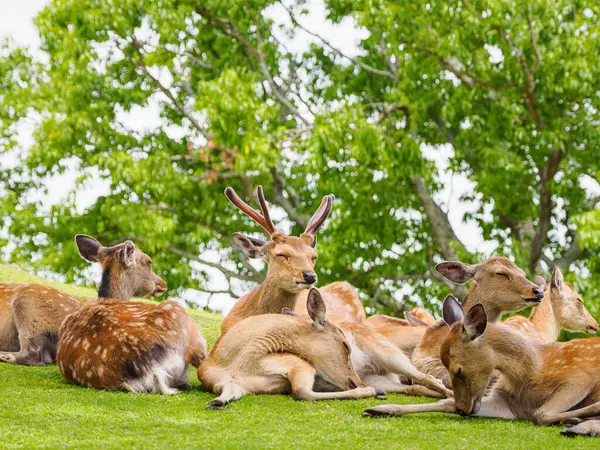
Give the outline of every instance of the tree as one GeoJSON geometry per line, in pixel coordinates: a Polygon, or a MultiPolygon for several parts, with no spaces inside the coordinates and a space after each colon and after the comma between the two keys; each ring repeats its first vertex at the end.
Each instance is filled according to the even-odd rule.
{"type": "MultiPolygon", "coordinates": [[[[4,133],[14,130],[25,113],[37,120],[34,146],[21,154],[21,166],[1,174],[6,193],[3,208],[9,234],[18,247],[9,257],[76,278],[83,266],[68,243],[75,232],[86,232],[108,241],[135,238],[152,254],[169,285],[206,289],[206,276],[188,262],[219,269],[227,279],[253,283],[263,276],[232,247],[231,232],[257,228],[230,208],[221,192],[230,184],[250,202],[254,186],[262,184],[270,202],[282,212],[293,232],[300,232],[323,195],[333,191],[337,200],[326,230],[319,238],[319,267],[322,283],[344,278],[359,288],[368,307],[395,313],[417,299],[433,306],[449,289],[463,297],[466,288],[442,281],[432,267],[441,260],[478,261],[483,255],[469,251],[457,236],[440,195],[443,189],[438,168],[423,151],[451,145],[450,169],[469,178],[476,187],[463,201],[476,200],[480,207],[464,218],[476,221],[488,241],[497,241],[496,254],[508,255],[531,274],[547,272],[555,264],[570,270],[577,289],[588,295],[598,294],[597,198],[585,193],[584,180],[600,181],[599,118],[600,67],[597,63],[599,7],[592,2],[563,1],[516,4],[498,1],[414,2],[330,0],[327,4],[327,17],[335,23],[350,17],[368,32],[357,57],[346,55],[304,23],[303,5],[268,1],[93,1],[55,0],[35,20],[50,64],[41,66],[31,59],[31,82],[12,86],[10,96],[0,97],[3,107],[15,108],[20,114],[1,118],[4,133]],[[85,211],[77,211],[74,194],[45,214],[41,204],[28,200],[28,192],[43,185],[45,174],[60,172],[69,161],[81,170],[80,186],[95,173],[110,183],[110,195],[101,196],[85,211]],[[158,102],[163,125],[146,132],[129,129],[122,116],[158,102]],[[310,35],[315,41],[304,55],[288,51],[272,18],[273,10],[286,17],[285,33],[310,35]],[[220,250],[221,262],[210,262],[199,256],[207,249],[220,250]],[[413,288],[410,300],[397,293],[407,283],[413,288]]],[[[249,286],[242,284],[225,290],[238,295],[249,286]]],[[[13,140],[3,142],[5,152],[19,148],[13,140]]],[[[23,70],[9,64],[6,79],[23,70]]]]}

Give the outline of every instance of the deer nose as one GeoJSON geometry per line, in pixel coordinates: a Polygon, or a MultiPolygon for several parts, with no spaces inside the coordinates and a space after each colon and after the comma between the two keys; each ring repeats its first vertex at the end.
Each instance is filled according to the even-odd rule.
{"type": "Polygon", "coordinates": [[[303,272],[302,277],[303,275],[303,280],[308,284],[313,284],[316,282],[317,278],[317,277],[316,273],[312,272],[303,272]]]}
{"type": "Polygon", "coordinates": [[[533,289],[533,293],[539,300],[543,299],[544,295],[544,291],[541,289],[537,287],[536,287],[534,288],[533,289]]]}

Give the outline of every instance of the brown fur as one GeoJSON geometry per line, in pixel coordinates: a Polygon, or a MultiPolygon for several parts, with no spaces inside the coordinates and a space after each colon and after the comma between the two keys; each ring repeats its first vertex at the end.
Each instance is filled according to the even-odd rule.
{"type": "MultiPolygon", "coordinates": [[[[539,287],[525,278],[524,272],[508,259],[503,257],[493,257],[476,266],[470,266],[473,270],[472,277],[473,281],[464,304],[466,311],[472,306],[480,303],[491,312],[487,319],[491,322],[497,321],[503,312],[514,312],[527,307],[529,299],[536,298],[532,290],[539,287]]],[[[440,360],[440,345],[448,329],[443,323],[423,331],[423,337],[412,354],[412,360],[418,370],[432,375],[443,381],[446,386],[450,387],[448,375],[440,360]]]]}
{"type": "Polygon", "coordinates": [[[414,307],[408,312],[417,318],[424,322],[429,326],[436,325],[437,321],[433,315],[429,311],[422,307],[414,307]]]}
{"type": "Polygon", "coordinates": [[[317,290],[311,289],[307,304],[310,317],[278,314],[266,314],[251,316],[240,321],[218,339],[208,358],[202,362],[198,370],[198,376],[204,388],[220,395],[208,405],[210,409],[223,409],[229,402],[249,393],[290,393],[297,399],[308,400],[374,397],[375,389],[363,386],[352,365],[350,357],[350,347],[342,331],[335,325],[326,320],[326,307],[317,290]],[[315,383],[323,385],[336,392],[314,392],[315,383]]]}
{"type": "Polygon", "coordinates": [[[183,308],[174,301],[167,301],[157,305],[138,302],[126,302],[108,299],[86,304],[65,320],[61,328],[61,337],[58,348],[57,363],[60,371],[67,380],[84,386],[102,389],[124,389],[136,392],[159,392],[165,394],[175,394],[178,389],[187,387],[187,368],[190,364],[197,367],[207,354],[206,342],[183,308]],[[168,372],[168,376],[160,377],[160,368],[168,372]]]}
{"type": "Polygon", "coordinates": [[[581,295],[575,291],[571,284],[562,281],[562,275],[558,266],[554,271],[552,283],[544,286],[545,293],[544,300],[540,306],[535,307],[529,319],[521,316],[510,317],[503,323],[531,337],[546,342],[553,342],[557,340],[561,329],[578,332],[586,332],[592,335],[598,331],[598,324],[585,307],[581,295]]]}
{"type": "MultiPolygon", "coordinates": [[[[35,284],[20,284],[4,283],[0,285],[0,353],[0,361],[29,365],[41,365],[55,362],[60,326],[66,317],[80,307],[80,302],[75,298],[51,287],[35,284]]],[[[92,238],[79,234],[77,241],[83,256],[90,261],[99,261],[103,267],[103,277],[98,294],[125,300],[133,296],[160,295],[166,290],[166,283],[152,271],[151,259],[130,241],[111,247],[103,247],[92,238]]]]}
{"type": "Polygon", "coordinates": [[[425,405],[386,405],[365,410],[367,416],[392,415],[397,416],[420,412],[440,412],[468,414],[479,416],[529,420],[541,425],[550,425],[573,420],[579,421],[600,415],[600,338],[581,339],[563,343],[547,343],[531,339],[503,324],[488,323],[481,305],[466,312],[466,316],[452,325],[441,346],[441,358],[451,377],[455,397],[453,401],[446,401],[425,405]],[[489,398],[483,396],[495,369],[502,373],[489,398]]]}

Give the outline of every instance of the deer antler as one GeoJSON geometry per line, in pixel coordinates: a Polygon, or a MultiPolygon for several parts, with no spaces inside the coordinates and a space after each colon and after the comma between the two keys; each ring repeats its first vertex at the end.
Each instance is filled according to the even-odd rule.
{"type": "Polygon", "coordinates": [[[323,197],[322,201],[319,207],[310,220],[305,230],[304,234],[314,237],[316,233],[324,223],[330,213],[332,209],[333,202],[335,198],[333,194],[330,194],[323,197]]]}
{"type": "Polygon", "coordinates": [[[257,223],[270,235],[271,235],[279,231],[272,222],[270,216],[262,187],[263,186],[258,185],[256,193],[263,215],[247,204],[239,197],[233,188],[229,187],[225,188],[225,194],[232,204],[244,213],[250,217],[257,223]]]}

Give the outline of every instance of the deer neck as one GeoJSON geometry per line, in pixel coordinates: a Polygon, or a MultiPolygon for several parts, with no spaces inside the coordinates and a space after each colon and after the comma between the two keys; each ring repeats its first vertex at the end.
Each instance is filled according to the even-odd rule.
{"type": "Polygon", "coordinates": [[[562,298],[558,295],[553,295],[550,293],[546,299],[542,301],[541,305],[537,306],[533,311],[529,320],[538,332],[545,342],[555,342],[558,338],[560,331],[560,312],[562,309],[562,298]]]}
{"type": "Polygon", "coordinates": [[[540,346],[528,338],[513,330],[509,327],[501,324],[488,324],[485,334],[486,344],[493,350],[495,368],[500,371],[508,382],[516,389],[523,386],[527,386],[541,369],[542,361],[540,346]]]}
{"type": "Polygon", "coordinates": [[[479,303],[484,305],[488,322],[494,323],[498,322],[503,311],[499,307],[495,306],[500,302],[495,301],[495,299],[490,300],[490,293],[484,293],[484,291],[477,282],[472,282],[469,288],[468,294],[465,298],[463,305],[464,310],[467,311],[473,306],[479,303]]]}
{"type": "Polygon", "coordinates": [[[257,300],[255,308],[255,314],[267,314],[269,313],[280,314],[284,308],[288,308],[294,310],[299,293],[293,293],[283,289],[279,285],[278,281],[268,276],[257,291],[257,300]]]}
{"type": "Polygon", "coordinates": [[[128,300],[133,297],[133,286],[129,283],[124,283],[122,280],[122,272],[111,265],[104,268],[100,285],[98,289],[98,298],[108,298],[124,300],[128,300]]]}

